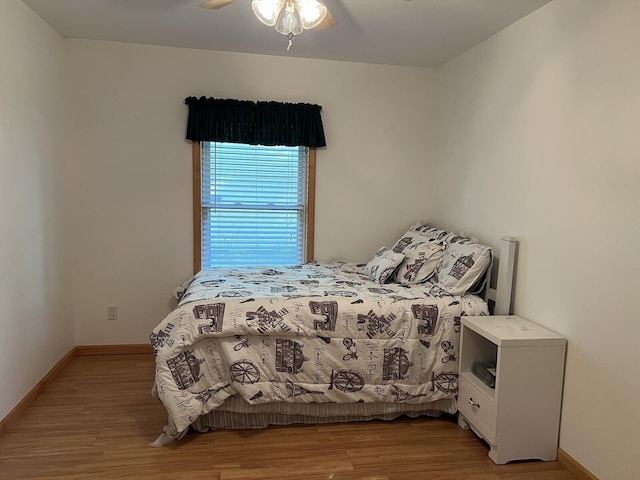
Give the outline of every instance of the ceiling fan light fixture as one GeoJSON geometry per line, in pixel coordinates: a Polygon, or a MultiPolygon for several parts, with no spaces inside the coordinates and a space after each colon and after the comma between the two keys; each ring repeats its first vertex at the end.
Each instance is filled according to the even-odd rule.
{"type": "Polygon", "coordinates": [[[304,29],[312,29],[319,25],[326,17],[328,10],[326,6],[317,0],[252,0],[252,6],[253,12],[261,22],[269,26],[275,26],[276,30],[285,35],[292,33],[295,35],[301,34],[304,29]]]}
{"type": "MultiPolygon", "coordinates": [[[[316,0],[252,0],[252,8],[255,14],[261,22],[269,26],[274,26],[276,31],[287,36],[289,42],[287,50],[291,48],[293,37],[302,33],[306,29],[311,29],[316,27],[324,21],[328,14],[328,10],[322,1],[316,0]]],[[[335,19],[332,26],[335,25],[335,19]]]]}

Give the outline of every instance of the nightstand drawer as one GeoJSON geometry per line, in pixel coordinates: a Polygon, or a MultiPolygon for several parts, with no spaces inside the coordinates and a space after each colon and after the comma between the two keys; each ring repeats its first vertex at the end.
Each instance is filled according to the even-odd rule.
{"type": "Polygon", "coordinates": [[[482,390],[461,375],[459,386],[458,395],[458,410],[472,423],[477,423],[481,425],[492,435],[496,436],[497,414],[497,405],[495,400],[486,395],[482,390]]]}

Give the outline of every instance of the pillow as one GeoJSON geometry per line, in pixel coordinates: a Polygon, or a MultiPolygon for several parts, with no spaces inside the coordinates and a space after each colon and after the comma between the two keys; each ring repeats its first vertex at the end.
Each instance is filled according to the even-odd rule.
{"type": "Polygon", "coordinates": [[[435,227],[428,224],[421,223],[417,223],[410,227],[409,231],[417,233],[421,235],[430,239],[436,239],[440,240],[444,235],[448,233],[446,230],[439,229],[435,227]]]}
{"type": "Polygon", "coordinates": [[[452,295],[463,295],[476,283],[485,272],[491,263],[492,259],[491,248],[471,241],[463,241],[448,244],[444,255],[440,260],[436,268],[432,282],[443,290],[452,295]]]}
{"type": "Polygon", "coordinates": [[[421,242],[433,242],[437,243],[449,233],[445,230],[441,230],[426,224],[418,223],[411,226],[400,238],[394,245],[392,249],[394,252],[401,253],[410,245],[421,242]]]}
{"type": "Polygon", "coordinates": [[[404,255],[390,250],[387,250],[386,247],[381,247],[378,251],[362,270],[364,274],[372,278],[381,284],[386,283],[394,273],[399,265],[404,261],[404,255]]]}
{"type": "Polygon", "coordinates": [[[444,248],[442,244],[437,242],[423,241],[417,243],[413,243],[407,246],[403,252],[405,258],[396,272],[394,276],[395,281],[404,285],[410,285],[422,283],[429,279],[433,274],[437,265],[444,254],[444,248]]]}
{"type": "Polygon", "coordinates": [[[441,238],[443,242],[447,245],[458,243],[464,244],[465,243],[478,243],[478,240],[473,237],[468,236],[463,234],[452,233],[448,233],[441,238]]]}

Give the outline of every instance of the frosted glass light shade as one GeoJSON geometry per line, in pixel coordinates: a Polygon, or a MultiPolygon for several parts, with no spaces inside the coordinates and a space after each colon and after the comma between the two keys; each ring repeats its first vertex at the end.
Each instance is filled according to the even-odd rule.
{"type": "Polygon", "coordinates": [[[285,0],[253,0],[252,7],[254,13],[261,22],[269,26],[274,26],[276,23],[278,18],[278,14],[282,11],[285,5],[285,0]]]}
{"type": "Polygon", "coordinates": [[[297,35],[303,32],[303,26],[302,21],[296,0],[286,0],[284,7],[280,12],[277,18],[275,29],[280,33],[286,35],[290,34],[297,35]]]}
{"type": "Polygon", "coordinates": [[[297,0],[299,10],[302,21],[302,27],[305,29],[312,29],[321,23],[327,15],[327,7],[316,0],[297,0]]]}

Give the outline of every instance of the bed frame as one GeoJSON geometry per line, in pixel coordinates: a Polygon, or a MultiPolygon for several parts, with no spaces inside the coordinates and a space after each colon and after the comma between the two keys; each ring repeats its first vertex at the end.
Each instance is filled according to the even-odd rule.
{"type": "Polygon", "coordinates": [[[500,253],[497,263],[494,257],[494,263],[487,273],[486,288],[483,296],[489,305],[489,308],[492,315],[509,315],[513,313],[517,256],[519,241],[516,237],[506,236],[501,238],[500,253]],[[493,278],[497,279],[494,287],[492,283],[493,278]]]}

